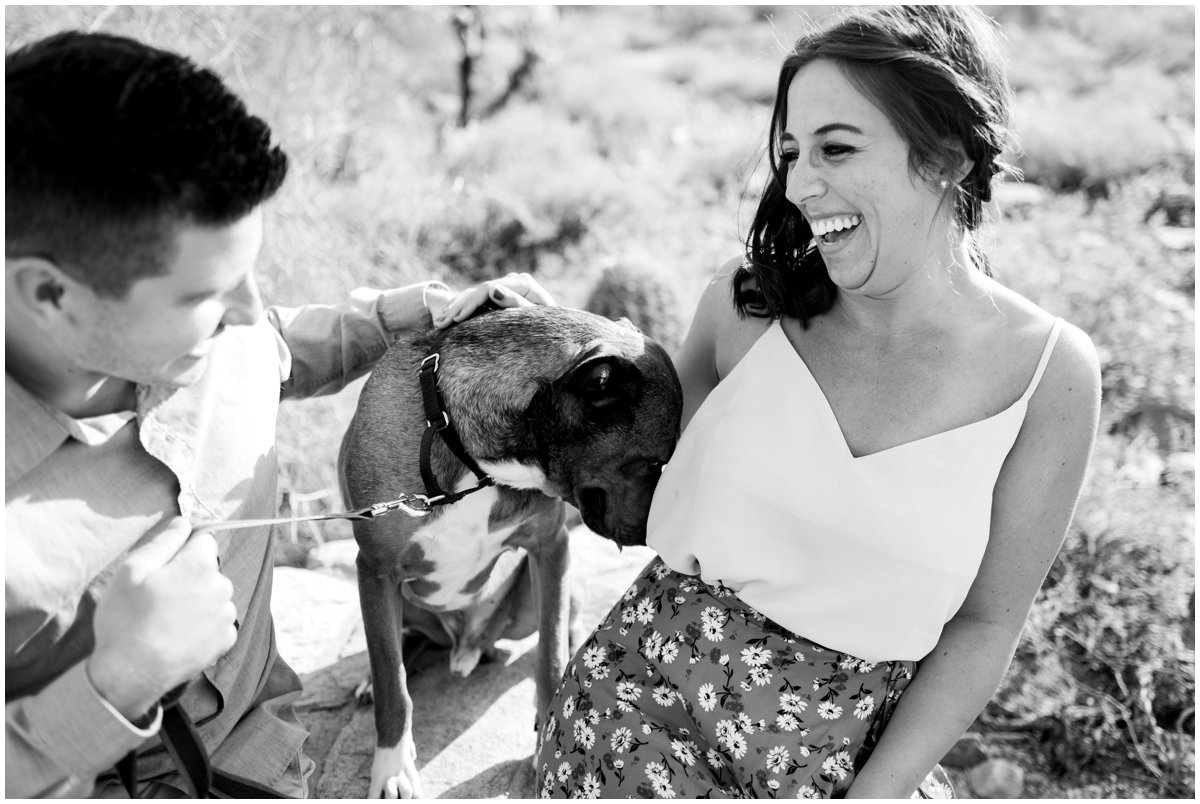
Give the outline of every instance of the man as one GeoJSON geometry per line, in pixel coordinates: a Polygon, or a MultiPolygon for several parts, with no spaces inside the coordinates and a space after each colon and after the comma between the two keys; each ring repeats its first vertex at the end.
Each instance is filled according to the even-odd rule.
{"type": "MultiPolygon", "coordinates": [[[[214,75],[178,55],[109,35],[65,33],[29,45],[6,56],[6,795],[123,795],[112,765],[136,748],[140,795],[179,796],[185,785],[158,736],[161,696],[186,682],[182,703],[217,769],[291,796],[304,796],[312,764],[301,751],[306,732],[292,711],[300,680],[276,652],[270,608],[271,559],[269,527],[210,534],[192,530],[201,521],[275,517],[277,471],[274,438],[279,400],[335,392],[370,369],[401,329],[431,326],[429,307],[446,308],[450,291],[436,281],[383,292],[359,290],[343,305],[263,310],[252,271],[262,241],[263,207],[284,181],[288,161],[263,123],[214,75]]],[[[464,295],[442,325],[495,289],[490,283],[464,295]]],[[[510,291],[499,306],[529,303],[510,291]]]]}

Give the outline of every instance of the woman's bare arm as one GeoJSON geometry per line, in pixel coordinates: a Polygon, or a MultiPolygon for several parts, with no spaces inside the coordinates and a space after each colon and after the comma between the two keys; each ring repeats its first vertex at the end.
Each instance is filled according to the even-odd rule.
{"type": "Polygon", "coordinates": [[[1072,326],[1064,327],[1038,389],[1031,400],[1023,428],[999,475],[993,498],[991,533],[981,567],[962,607],[946,626],[939,642],[919,666],[916,676],[904,693],[876,749],[848,793],[848,797],[908,797],[980,713],[998,687],[1012,659],[1031,605],[1063,542],[1079,496],[1098,423],[1100,395],[1098,358],[1088,336],[1072,326]]]}

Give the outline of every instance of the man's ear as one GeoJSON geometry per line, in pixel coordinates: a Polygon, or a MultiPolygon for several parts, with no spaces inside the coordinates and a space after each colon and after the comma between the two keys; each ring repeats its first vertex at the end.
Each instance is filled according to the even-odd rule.
{"type": "Polygon", "coordinates": [[[10,302],[15,302],[33,317],[42,318],[56,316],[61,313],[63,295],[78,287],[78,283],[71,279],[54,263],[39,257],[6,258],[7,293],[12,295],[10,302]]]}

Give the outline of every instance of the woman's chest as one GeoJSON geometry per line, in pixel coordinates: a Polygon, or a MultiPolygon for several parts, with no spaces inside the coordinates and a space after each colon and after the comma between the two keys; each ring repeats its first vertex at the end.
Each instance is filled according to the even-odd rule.
{"type": "Polygon", "coordinates": [[[1033,369],[1003,350],[989,349],[974,338],[935,337],[892,345],[831,339],[826,333],[801,332],[786,321],[776,334],[774,364],[811,398],[810,415],[826,417],[830,426],[838,428],[849,452],[856,457],[874,454],[988,421],[1010,409],[1021,398],[1033,369]]]}

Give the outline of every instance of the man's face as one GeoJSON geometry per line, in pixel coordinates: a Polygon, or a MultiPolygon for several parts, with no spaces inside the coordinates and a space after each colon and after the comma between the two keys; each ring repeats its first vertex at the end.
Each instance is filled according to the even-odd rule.
{"type": "Polygon", "coordinates": [[[262,314],[262,304],[252,273],[261,245],[263,225],[261,211],[257,210],[231,225],[219,227],[180,225],[175,238],[176,249],[165,274],[136,280],[124,297],[116,300],[98,296],[82,286],[64,296],[67,330],[54,334],[76,370],[120,378],[142,384],[188,385],[202,377],[213,339],[225,326],[254,324],[262,314]]]}

